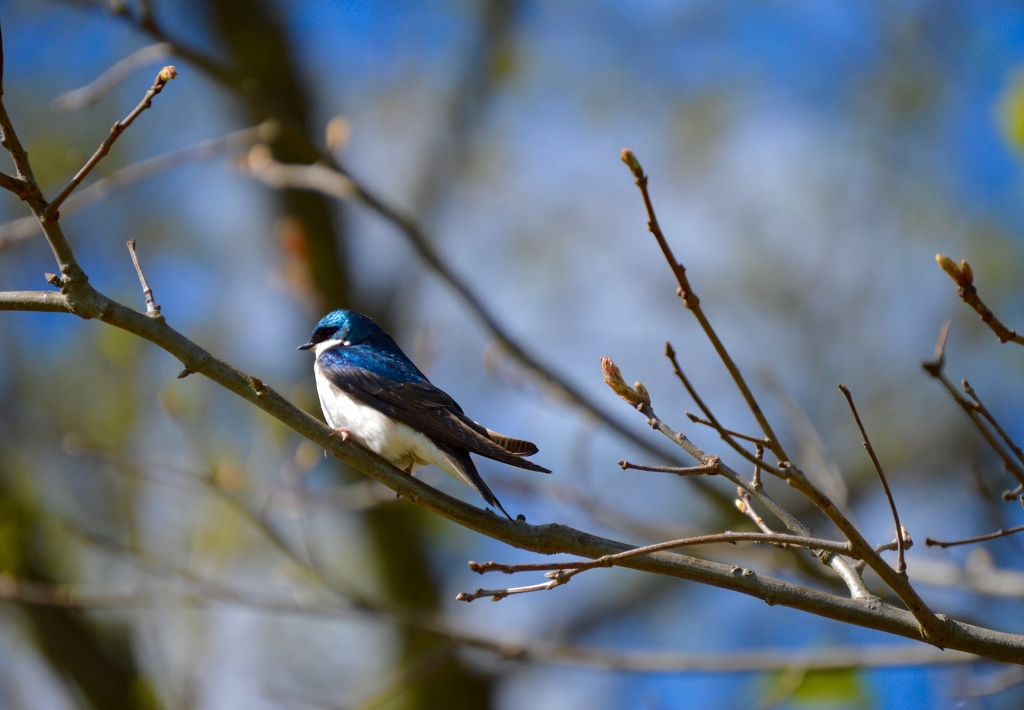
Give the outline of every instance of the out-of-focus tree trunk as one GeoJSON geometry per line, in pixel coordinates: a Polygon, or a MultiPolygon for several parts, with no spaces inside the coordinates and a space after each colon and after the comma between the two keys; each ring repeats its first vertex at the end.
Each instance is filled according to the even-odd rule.
{"type": "MultiPolygon", "coordinates": [[[[303,135],[288,131],[272,147],[278,160],[291,163],[309,163],[317,158],[310,146],[318,144],[318,130],[309,124],[310,98],[298,80],[284,27],[263,0],[206,0],[215,27],[237,72],[253,85],[258,95],[244,105],[252,123],[274,117],[307,132],[303,135]]],[[[288,190],[272,193],[278,201],[282,243],[286,259],[300,259],[305,263],[309,294],[319,313],[352,304],[346,273],[343,224],[332,218],[332,208],[324,197],[311,192],[288,190]]],[[[440,607],[439,593],[428,566],[425,546],[428,536],[424,511],[407,506],[386,506],[365,514],[364,521],[384,587],[391,598],[406,607],[435,611],[440,607]]],[[[492,679],[464,666],[452,652],[433,672],[411,684],[401,697],[407,708],[489,708],[492,679]]],[[[403,632],[402,663],[415,663],[442,641],[432,634],[408,630],[403,632]]]]}

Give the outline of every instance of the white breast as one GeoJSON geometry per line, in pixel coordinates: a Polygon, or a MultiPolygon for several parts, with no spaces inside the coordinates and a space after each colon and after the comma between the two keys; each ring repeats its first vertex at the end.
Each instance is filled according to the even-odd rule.
{"type": "Polygon", "coordinates": [[[361,402],[334,387],[321,372],[318,361],[314,368],[318,394],[324,415],[331,428],[348,428],[353,440],[403,470],[434,464],[461,482],[461,477],[427,436],[361,402]]]}

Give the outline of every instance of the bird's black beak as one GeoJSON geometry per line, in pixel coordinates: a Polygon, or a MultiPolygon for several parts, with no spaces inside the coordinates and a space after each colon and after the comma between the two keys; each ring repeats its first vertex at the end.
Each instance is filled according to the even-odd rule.
{"type": "Polygon", "coordinates": [[[297,350],[309,350],[315,347],[316,343],[311,341],[299,346],[298,346],[297,350]]]}

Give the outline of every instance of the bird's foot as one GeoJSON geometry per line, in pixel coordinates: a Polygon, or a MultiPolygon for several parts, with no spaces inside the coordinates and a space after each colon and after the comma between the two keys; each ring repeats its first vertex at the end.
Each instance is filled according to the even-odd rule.
{"type": "Polygon", "coordinates": [[[340,427],[332,430],[330,436],[333,438],[337,438],[344,442],[350,438],[351,434],[351,429],[344,427],[340,427]]]}

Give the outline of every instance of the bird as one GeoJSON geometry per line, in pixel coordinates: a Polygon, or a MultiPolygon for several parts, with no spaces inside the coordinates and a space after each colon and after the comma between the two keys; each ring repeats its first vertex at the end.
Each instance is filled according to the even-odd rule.
{"type": "Polygon", "coordinates": [[[314,375],[323,415],[342,441],[351,439],[411,475],[418,468],[432,464],[472,488],[488,503],[512,519],[479,474],[470,453],[524,469],[545,473],[552,471],[523,458],[537,453],[538,449],[533,443],[499,434],[470,419],[452,397],[431,383],[406,355],[388,333],[369,317],[353,310],[339,309],[327,314],[317,323],[308,342],[297,348],[315,352],[314,375]]]}

